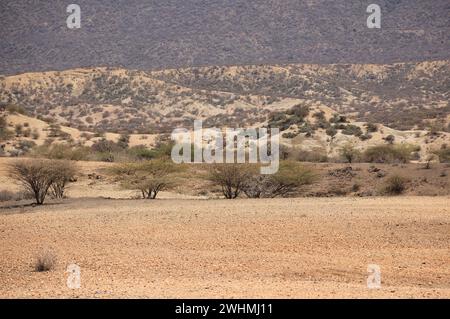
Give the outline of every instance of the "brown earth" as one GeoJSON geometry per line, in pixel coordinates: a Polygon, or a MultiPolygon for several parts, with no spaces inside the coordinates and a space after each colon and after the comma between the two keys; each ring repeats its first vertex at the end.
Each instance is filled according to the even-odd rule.
{"type": "Polygon", "coordinates": [[[169,199],[150,201],[140,200],[72,199],[39,207],[0,208],[0,297],[110,298],[115,297],[184,298],[224,297],[277,298],[310,298],[314,297],[337,298],[381,297],[394,298],[450,298],[450,196],[434,197],[309,198],[257,200],[203,200],[169,199]],[[55,269],[48,272],[34,272],[33,261],[42,249],[52,250],[58,258],[55,269]],[[66,266],[74,262],[81,267],[81,290],[71,290],[66,287],[66,266]],[[366,288],[368,264],[379,264],[382,274],[382,288],[375,290],[366,288]]]}

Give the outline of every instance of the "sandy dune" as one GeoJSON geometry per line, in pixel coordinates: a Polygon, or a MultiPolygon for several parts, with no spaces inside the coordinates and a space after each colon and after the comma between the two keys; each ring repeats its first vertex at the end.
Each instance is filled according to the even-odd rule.
{"type": "Polygon", "coordinates": [[[59,204],[51,203],[43,207],[7,208],[0,209],[0,297],[87,297],[91,298],[136,297],[162,298],[167,297],[277,297],[298,298],[377,297],[450,298],[450,197],[399,197],[395,198],[359,198],[255,200],[126,200],[72,199],[59,204]],[[58,257],[57,267],[50,272],[38,273],[33,270],[33,260],[41,249],[52,249],[58,257]],[[81,289],[71,290],[66,287],[66,266],[76,262],[81,268],[81,289]],[[369,290],[366,285],[368,264],[379,264],[382,272],[382,288],[377,290],[369,290]]]}

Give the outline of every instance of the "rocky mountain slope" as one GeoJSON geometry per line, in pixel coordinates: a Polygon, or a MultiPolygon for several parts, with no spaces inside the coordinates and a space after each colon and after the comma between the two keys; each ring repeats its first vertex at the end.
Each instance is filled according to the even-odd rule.
{"type": "Polygon", "coordinates": [[[368,15],[365,10],[373,1],[368,0],[358,1],[338,0],[332,1],[310,0],[135,0],[131,3],[125,0],[78,0],[81,10],[81,29],[69,30],[66,25],[66,7],[71,3],[66,1],[2,0],[0,4],[0,74],[18,74],[24,72],[58,70],[81,67],[104,66],[143,70],[193,66],[297,63],[390,63],[402,61],[418,61],[444,59],[450,58],[449,20],[450,4],[448,0],[423,1],[419,0],[380,0],[376,2],[382,9],[382,29],[367,29],[366,22],[368,15]]]}

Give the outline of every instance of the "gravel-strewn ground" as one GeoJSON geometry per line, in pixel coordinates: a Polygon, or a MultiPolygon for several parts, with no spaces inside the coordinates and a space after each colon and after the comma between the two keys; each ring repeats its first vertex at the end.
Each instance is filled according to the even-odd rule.
{"type": "Polygon", "coordinates": [[[395,198],[363,198],[240,200],[123,200],[75,199],[42,207],[8,208],[0,209],[0,297],[91,297],[95,298],[126,297],[174,298],[221,297],[280,297],[295,298],[328,297],[412,297],[417,298],[450,297],[450,197],[400,197],[395,198]],[[58,259],[56,268],[50,272],[38,273],[33,270],[33,259],[43,249],[53,250],[58,259]],[[81,290],[71,290],[66,287],[66,266],[76,262],[81,268],[81,290]],[[370,291],[366,285],[368,264],[379,264],[382,272],[382,289],[370,291]]]}

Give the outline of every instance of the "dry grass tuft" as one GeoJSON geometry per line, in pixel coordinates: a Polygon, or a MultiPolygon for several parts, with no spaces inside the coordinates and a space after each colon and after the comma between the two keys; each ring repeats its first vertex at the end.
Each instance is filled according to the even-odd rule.
{"type": "Polygon", "coordinates": [[[53,270],[56,264],[56,255],[52,252],[48,250],[44,250],[46,251],[41,252],[36,258],[34,267],[36,272],[43,272],[53,270]]]}

